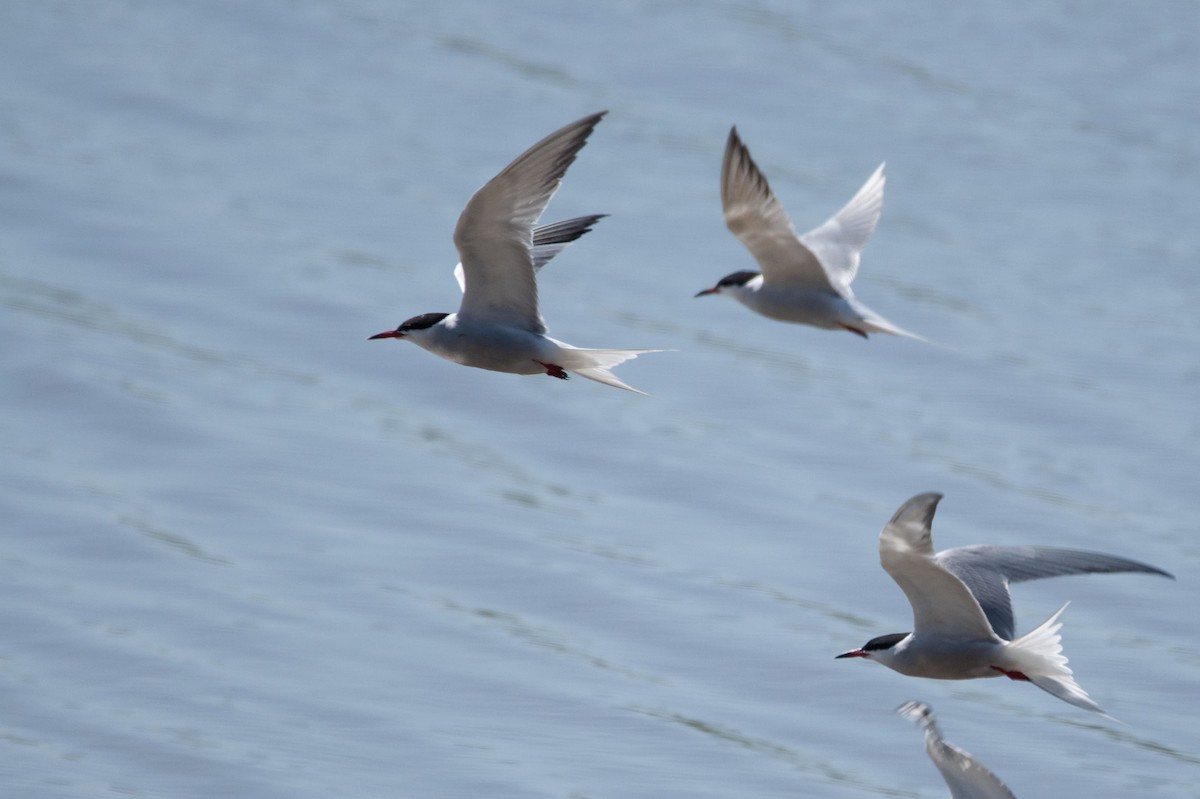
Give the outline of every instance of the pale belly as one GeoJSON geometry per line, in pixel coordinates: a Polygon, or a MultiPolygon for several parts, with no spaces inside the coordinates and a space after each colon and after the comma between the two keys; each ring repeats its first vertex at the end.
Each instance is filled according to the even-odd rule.
{"type": "Polygon", "coordinates": [[[893,669],[905,675],[948,680],[971,679],[1003,676],[994,666],[1006,667],[1003,645],[990,641],[982,640],[973,642],[957,641],[943,645],[938,642],[929,642],[913,646],[892,664],[893,669]]]}
{"type": "Polygon", "coordinates": [[[858,322],[858,316],[844,299],[832,292],[808,289],[798,290],[768,289],[735,296],[749,308],[764,316],[781,321],[808,325],[829,329],[843,328],[843,322],[858,322]]]}
{"type": "Polygon", "coordinates": [[[494,371],[518,374],[538,374],[546,372],[546,363],[553,363],[558,347],[548,339],[523,330],[496,328],[482,333],[470,330],[447,330],[435,340],[421,344],[429,351],[441,357],[462,365],[494,371]]]}

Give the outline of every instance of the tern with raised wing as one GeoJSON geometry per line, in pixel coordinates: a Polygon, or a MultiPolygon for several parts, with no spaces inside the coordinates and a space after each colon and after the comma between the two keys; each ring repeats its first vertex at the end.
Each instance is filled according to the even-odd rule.
{"type": "Polygon", "coordinates": [[[909,701],[897,708],[897,713],[921,726],[924,732],[926,752],[942,776],[950,790],[951,799],[1017,799],[1000,779],[968,753],[956,746],[944,740],[929,706],[919,702],[909,701]]]}
{"type": "Polygon", "coordinates": [[[589,115],[554,132],[527,150],[472,196],[458,219],[453,238],[462,263],[455,273],[464,292],[457,313],[426,313],[410,318],[394,329],[369,337],[408,340],[438,356],[466,366],[518,374],[544,374],[565,380],[571,373],[615,387],[644,394],[619,380],[610,370],[617,365],[654,349],[582,349],[551,338],[539,310],[535,273],[540,266],[588,230],[599,217],[580,217],[535,229],[536,224],[587,139],[606,111],[589,115]]]}
{"type": "Polygon", "coordinates": [[[726,293],[755,312],[772,319],[836,330],[846,330],[865,338],[873,332],[924,339],[897,326],[863,305],[850,288],[859,268],[860,254],[874,231],[882,210],[885,179],[882,163],[846,205],[822,225],[800,236],[734,128],[729,133],[721,170],[721,192],[725,223],[732,234],[752,253],[761,271],[738,271],[724,277],[713,286],[697,293],[695,297],[726,293]]]}
{"type": "Polygon", "coordinates": [[[950,680],[1005,676],[1015,680],[1028,681],[1070,704],[1107,716],[1074,679],[1062,651],[1059,618],[1066,605],[1029,633],[1016,638],[1009,584],[1048,577],[1077,574],[1135,572],[1174,577],[1161,569],[1134,560],[1099,553],[1034,546],[973,545],[933,552],[931,524],[941,493],[921,493],[903,504],[878,535],[881,565],[906,594],[913,611],[913,632],[879,636],[837,658],[865,658],[906,675],[950,680]]]}

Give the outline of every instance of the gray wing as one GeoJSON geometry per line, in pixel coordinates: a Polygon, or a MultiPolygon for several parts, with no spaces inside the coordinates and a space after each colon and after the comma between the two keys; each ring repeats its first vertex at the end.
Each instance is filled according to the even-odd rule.
{"type": "Polygon", "coordinates": [[[599,112],[574,122],[551,134],[526,151],[474,194],[461,214],[455,229],[454,238],[463,268],[466,286],[458,313],[459,317],[524,328],[540,334],[545,332],[545,326],[538,312],[536,283],[531,252],[533,227],[558,188],[565,173],[605,112],[599,112]]]}
{"type": "MultiPolygon", "coordinates": [[[[536,272],[564,250],[572,243],[590,231],[595,224],[608,214],[596,214],[564,220],[535,228],[532,233],[532,245],[530,252],[533,268],[536,272]]],[[[466,281],[463,266],[461,262],[455,266],[454,275],[461,291],[465,291],[466,281]]]]}
{"type": "Polygon", "coordinates": [[[785,211],[733,127],[729,135],[721,169],[721,192],[724,220],[729,230],[751,253],[759,265],[767,283],[797,283],[822,288],[832,288],[828,275],[815,254],[801,241],[785,211]]]}
{"type": "Polygon", "coordinates": [[[976,545],[944,550],[935,556],[940,565],[965,583],[979,603],[997,635],[1011,641],[1015,634],[1015,623],[1008,584],[1056,576],[1096,573],[1113,573],[1134,572],[1156,574],[1173,578],[1169,573],[1150,565],[1121,557],[1085,551],[1030,546],[1019,547],[976,545]]]}
{"type": "Polygon", "coordinates": [[[881,531],[879,537],[880,564],[904,592],[912,606],[915,634],[927,633],[953,637],[991,639],[993,631],[986,616],[969,587],[960,577],[940,563],[932,548],[931,523],[942,494],[930,492],[912,497],[901,506],[881,531]]]}
{"type": "Polygon", "coordinates": [[[573,218],[537,227],[533,232],[531,254],[534,271],[538,270],[564,250],[572,243],[590,231],[595,224],[608,214],[597,214],[573,218]]]}
{"type": "Polygon", "coordinates": [[[934,720],[931,709],[922,703],[908,702],[896,710],[899,714],[919,724],[924,730],[926,751],[950,789],[952,799],[1017,799],[998,777],[965,751],[944,740],[934,720]]]}

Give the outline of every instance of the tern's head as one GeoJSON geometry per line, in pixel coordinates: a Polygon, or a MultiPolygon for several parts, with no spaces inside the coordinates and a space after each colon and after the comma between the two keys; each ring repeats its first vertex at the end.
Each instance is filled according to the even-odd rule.
{"type": "Polygon", "coordinates": [[[393,330],[386,331],[369,337],[369,340],[389,338],[402,339],[414,334],[420,336],[419,331],[428,330],[446,318],[450,314],[430,312],[410,318],[393,330]]]}
{"type": "Polygon", "coordinates": [[[874,638],[870,640],[860,648],[843,653],[835,657],[835,659],[848,658],[858,658],[873,659],[885,662],[890,659],[897,644],[910,637],[910,633],[894,633],[874,638]]]}
{"type": "Polygon", "coordinates": [[[729,292],[734,293],[746,288],[748,283],[752,280],[759,277],[761,273],[752,271],[739,271],[726,276],[717,282],[715,286],[698,292],[695,297],[729,292]]]}

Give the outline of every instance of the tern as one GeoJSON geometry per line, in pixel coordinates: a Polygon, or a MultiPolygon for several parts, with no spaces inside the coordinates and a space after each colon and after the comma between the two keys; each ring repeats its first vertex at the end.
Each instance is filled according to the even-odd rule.
{"type": "Polygon", "coordinates": [[[369,339],[406,339],[438,356],[466,366],[517,374],[544,374],[566,380],[569,372],[621,389],[642,393],[619,380],[609,369],[643,353],[661,351],[642,349],[581,349],[549,337],[538,307],[535,273],[548,259],[587,231],[600,216],[577,218],[535,229],[536,223],[587,139],[606,111],[589,115],[558,130],[528,149],[473,195],[458,219],[453,238],[461,260],[455,271],[464,294],[457,313],[426,313],[410,318],[397,327],[369,339]]]}
{"type": "Polygon", "coordinates": [[[1003,676],[1029,682],[1071,704],[1107,716],[1075,681],[1062,653],[1059,618],[1067,604],[1031,632],[1017,638],[1008,584],[1054,576],[1090,573],[1139,572],[1174,577],[1153,566],[1120,557],[1084,551],[1031,546],[973,545],[933,552],[931,524],[941,493],[922,493],[905,502],[879,534],[880,563],[908,597],[913,613],[913,631],[875,637],[859,648],[835,657],[873,660],[904,675],[952,680],[1003,676]]]}
{"type": "Polygon", "coordinates": [[[921,726],[924,732],[926,751],[950,789],[951,799],[1017,799],[999,778],[966,752],[943,739],[929,707],[922,703],[911,701],[900,706],[896,712],[921,726]]]}
{"type": "Polygon", "coordinates": [[[879,166],[854,196],[839,212],[820,226],[800,236],[734,128],[729,133],[721,171],[721,193],[726,227],[752,254],[762,271],[736,271],[694,295],[727,294],[759,314],[773,319],[835,330],[844,329],[867,339],[869,333],[884,333],[925,340],[885,320],[855,298],[851,286],[859,267],[860,254],[875,229],[882,210],[884,186],[884,163],[879,166]]]}

